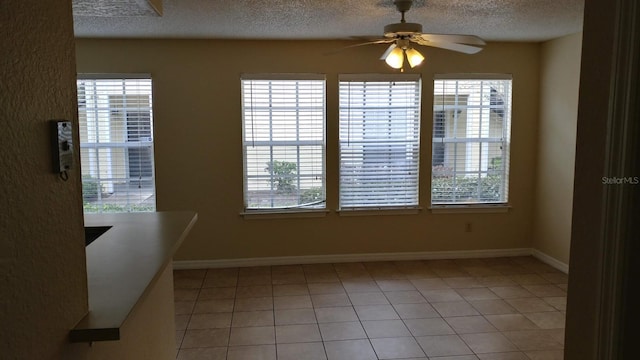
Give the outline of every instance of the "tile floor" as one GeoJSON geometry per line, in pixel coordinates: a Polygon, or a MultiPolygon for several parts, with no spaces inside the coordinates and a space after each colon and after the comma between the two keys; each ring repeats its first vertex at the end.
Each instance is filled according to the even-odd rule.
{"type": "Polygon", "coordinates": [[[178,270],[174,271],[176,323],[177,360],[241,360],[358,360],[391,359],[488,360],[562,359],[566,298],[567,276],[531,257],[382,262],[345,263],[195,270],[178,270]]]}

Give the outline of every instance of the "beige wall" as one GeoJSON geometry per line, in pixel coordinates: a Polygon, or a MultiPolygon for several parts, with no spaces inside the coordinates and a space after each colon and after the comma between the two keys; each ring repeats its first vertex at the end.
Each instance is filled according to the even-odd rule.
{"type": "Polygon", "coordinates": [[[563,263],[568,265],[571,233],[571,222],[572,210],[576,137],[582,34],[578,33],[543,43],[541,50],[540,91],[540,115],[538,133],[538,149],[536,183],[536,201],[533,237],[533,247],[563,263]]]}
{"type": "Polygon", "coordinates": [[[64,360],[162,360],[174,359],[176,355],[176,336],[174,318],[173,273],[171,263],[162,271],[158,278],[142,299],[134,308],[128,316],[126,322],[120,330],[121,339],[117,341],[108,341],[94,342],[93,344],[83,343],[69,344],[64,360]]]}
{"type": "Polygon", "coordinates": [[[423,78],[421,180],[421,203],[426,208],[428,204],[432,98],[431,94],[433,73],[511,73],[514,80],[510,212],[494,214],[431,214],[427,209],[416,215],[372,216],[345,217],[333,212],[322,218],[255,220],[246,220],[238,214],[243,210],[240,83],[241,73],[325,73],[327,78],[327,200],[329,209],[335,210],[338,204],[337,117],[337,78],[340,73],[390,73],[389,68],[378,58],[385,48],[373,46],[347,50],[330,57],[322,54],[348,44],[343,42],[315,41],[226,41],[204,40],[108,40],[78,39],[77,44],[78,73],[152,73],[154,84],[155,156],[156,163],[158,210],[192,209],[199,213],[199,221],[177,254],[176,260],[221,259],[332,254],[521,248],[531,245],[536,138],[538,111],[539,44],[494,43],[477,55],[469,56],[430,48],[425,50],[426,62],[419,70],[423,78]],[[472,223],[472,232],[463,231],[467,222],[472,223]]]}
{"type": "Polygon", "coordinates": [[[77,116],[73,24],[70,0],[30,1],[9,0],[0,2],[0,74],[0,169],[0,293],[0,357],[4,359],[62,359],[69,331],[88,311],[80,178],[78,164],[78,146],[76,141],[76,167],[69,172],[69,181],[62,181],[52,170],[52,162],[49,119],[65,119],[73,121],[77,130],[77,116]]]}

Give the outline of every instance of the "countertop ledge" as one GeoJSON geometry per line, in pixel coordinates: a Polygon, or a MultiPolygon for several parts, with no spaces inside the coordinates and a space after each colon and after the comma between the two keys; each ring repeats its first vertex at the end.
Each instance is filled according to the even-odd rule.
{"type": "Polygon", "coordinates": [[[167,212],[124,214],[85,214],[85,226],[113,226],[86,248],[87,275],[89,304],[89,313],[70,331],[69,338],[71,342],[85,342],[119,340],[121,328],[136,305],[154,285],[161,272],[170,262],[174,254],[197,220],[196,212],[177,211],[167,212]]]}

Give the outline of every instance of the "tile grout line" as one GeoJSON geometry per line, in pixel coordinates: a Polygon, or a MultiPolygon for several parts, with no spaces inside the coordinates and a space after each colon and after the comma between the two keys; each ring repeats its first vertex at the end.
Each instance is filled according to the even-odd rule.
{"type": "MultiPolygon", "coordinates": [[[[239,271],[238,271],[235,276],[235,285],[234,290],[233,303],[231,315],[231,321],[229,325],[229,334],[227,337],[227,345],[225,349],[225,359],[227,359],[229,355],[230,342],[231,336],[232,327],[235,314],[235,310],[237,295],[238,286],[239,278],[239,271]]],[[[210,268],[208,271],[211,270],[210,268]]]]}
{"type": "MultiPolygon", "coordinates": [[[[325,359],[328,359],[327,349],[325,344],[324,337],[320,328],[320,324],[317,317],[315,310],[315,307],[313,303],[313,300],[311,300],[312,308],[313,316],[314,314],[315,323],[318,329],[319,334],[320,332],[320,337],[324,355],[325,359]]],[[[307,290],[311,299],[311,292],[307,282],[307,290]]],[[[303,266],[303,273],[305,277],[305,281],[307,280],[305,271],[303,266]]],[[[335,273],[335,269],[332,264],[331,266],[335,273]]]]}
{"type": "Polygon", "coordinates": [[[278,358],[278,343],[276,327],[275,322],[275,296],[274,292],[273,275],[273,266],[269,266],[269,272],[271,288],[272,307],[272,311],[274,326],[273,324],[274,338],[274,343],[275,359],[277,360],[278,358]]]}

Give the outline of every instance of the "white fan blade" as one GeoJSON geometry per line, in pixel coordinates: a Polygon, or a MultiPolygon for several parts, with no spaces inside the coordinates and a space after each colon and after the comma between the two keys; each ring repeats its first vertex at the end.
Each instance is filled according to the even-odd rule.
{"type": "Polygon", "coordinates": [[[396,43],[392,43],[388,48],[382,55],[380,58],[380,60],[385,60],[390,53],[397,47],[396,43]]]}
{"type": "Polygon", "coordinates": [[[474,54],[480,52],[482,48],[474,46],[469,45],[446,42],[425,41],[421,39],[417,39],[419,40],[415,42],[421,45],[429,46],[439,48],[450,50],[467,54],[474,54]]]}
{"type": "Polygon", "coordinates": [[[364,42],[372,42],[382,40],[386,40],[389,38],[378,36],[350,36],[349,38],[353,40],[356,40],[364,42]]]}
{"type": "Polygon", "coordinates": [[[485,41],[481,38],[473,35],[466,35],[444,34],[419,34],[414,36],[416,38],[420,38],[426,41],[433,42],[437,42],[441,43],[446,42],[473,45],[486,45],[485,41]]]}
{"type": "Polygon", "coordinates": [[[337,53],[342,51],[346,49],[363,46],[377,44],[383,44],[390,43],[395,41],[395,39],[381,39],[379,40],[362,43],[346,46],[339,49],[335,50],[325,53],[325,55],[329,55],[337,53]]]}

